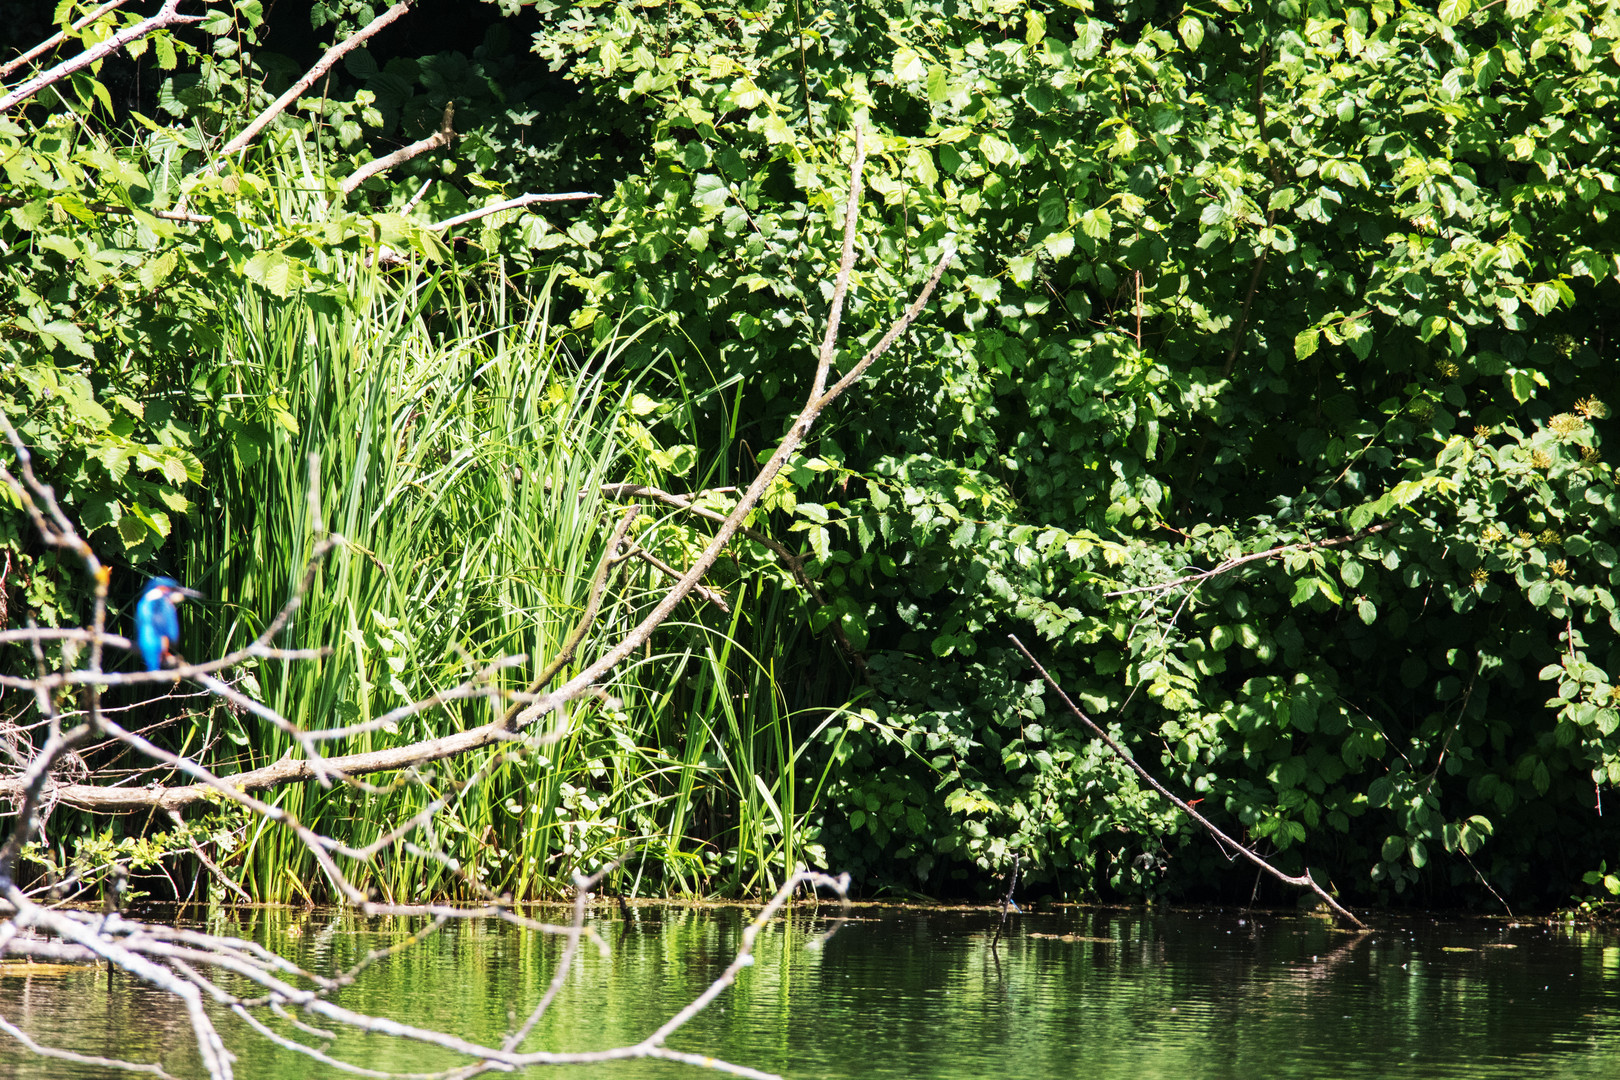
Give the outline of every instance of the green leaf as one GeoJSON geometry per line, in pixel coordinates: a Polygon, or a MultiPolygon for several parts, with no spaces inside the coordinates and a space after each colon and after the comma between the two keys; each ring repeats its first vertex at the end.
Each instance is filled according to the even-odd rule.
{"type": "Polygon", "coordinates": [[[126,514],[119,518],[116,526],[119,536],[125,545],[126,549],[134,548],[145,542],[148,536],[147,526],[136,516],[132,514],[126,514]]]}
{"type": "Polygon", "coordinates": [[[1471,0],[1442,0],[1437,9],[1438,18],[1447,26],[1454,26],[1469,14],[1472,8],[1471,0]]]}
{"type": "Polygon", "coordinates": [[[1048,254],[1056,258],[1063,258],[1069,256],[1073,251],[1075,244],[1075,239],[1072,233],[1064,231],[1049,234],[1042,239],[1042,244],[1048,254]]]}
{"type": "Polygon", "coordinates": [[[1539,315],[1546,315],[1559,303],[1560,293],[1552,283],[1544,282],[1536,284],[1532,287],[1529,299],[1530,307],[1539,315]]]}
{"type": "Polygon", "coordinates": [[[1316,329],[1312,328],[1298,333],[1294,340],[1295,355],[1297,359],[1302,360],[1309,358],[1317,351],[1319,342],[1319,334],[1316,329]]]}
{"type": "Polygon", "coordinates": [[[378,73],[379,67],[369,48],[362,47],[351,51],[344,56],[343,60],[346,70],[357,79],[364,81],[369,79],[378,73]]]}
{"type": "Polygon", "coordinates": [[[892,71],[897,82],[911,82],[923,79],[927,74],[927,70],[918,53],[909,47],[903,47],[894,54],[892,61],[892,71]]]}
{"type": "Polygon", "coordinates": [[[1318,591],[1336,605],[1342,605],[1343,601],[1342,596],[1334,584],[1329,578],[1320,576],[1314,579],[1318,591]]]}
{"type": "Polygon", "coordinates": [[[1186,16],[1179,21],[1177,29],[1179,35],[1189,50],[1197,51],[1201,44],[1204,37],[1204,29],[1202,21],[1196,17],[1186,16]]]}

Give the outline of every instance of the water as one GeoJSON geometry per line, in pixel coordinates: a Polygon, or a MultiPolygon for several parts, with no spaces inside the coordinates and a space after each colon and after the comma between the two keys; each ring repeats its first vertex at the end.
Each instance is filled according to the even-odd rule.
{"type": "MultiPolygon", "coordinates": [[[[757,963],[711,1009],[670,1040],[671,1045],[805,1080],[926,1078],[1142,1080],[1429,1078],[1620,1078],[1620,934],[1610,931],[1404,917],[1366,935],[1346,934],[1315,918],[1224,912],[1091,911],[1015,917],[998,949],[992,952],[993,914],[864,908],[822,951],[805,948],[827,921],[801,911],[760,936],[757,963]]],[[[594,923],[612,947],[605,960],[590,948],[526,1049],[592,1050],[639,1040],[698,992],[729,963],[744,921],[739,911],[641,907],[627,925],[606,908],[594,923]]],[[[448,927],[418,948],[370,970],[336,1001],[494,1045],[543,993],[561,942],[481,920],[448,927]]],[[[126,976],[70,969],[0,977],[0,1013],[46,1044],[162,1065],[180,1077],[200,1075],[185,1014],[167,999],[126,976]]],[[[256,910],[228,925],[321,971],[353,963],[368,949],[399,940],[422,923],[409,919],[361,921],[345,914],[256,910]]],[[[335,1071],[258,1039],[239,1021],[222,1012],[215,1016],[246,1080],[309,1080],[335,1071]]],[[[377,1037],[344,1034],[326,1048],[334,1055],[374,1069],[422,1072],[465,1063],[440,1051],[377,1037]]],[[[96,1068],[37,1060],[0,1034],[0,1076],[52,1079],[105,1076],[96,1068]]],[[[587,1069],[547,1070],[547,1077],[673,1078],[717,1075],[670,1063],[629,1062],[587,1069]]]]}

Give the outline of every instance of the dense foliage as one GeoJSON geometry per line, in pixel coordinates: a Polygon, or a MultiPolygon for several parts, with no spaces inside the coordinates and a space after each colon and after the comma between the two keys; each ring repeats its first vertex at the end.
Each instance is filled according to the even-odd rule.
{"type": "MultiPolygon", "coordinates": [[[[4,408],[18,416],[86,524],[115,530],[130,565],[165,565],[171,535],[274,442],[313,421],[291,373],[220,399],[197,381],[258,366],[231,342],[233,291],[295,301],[316,315],[364,307],[349,275],[378,241],[461,274],[466,291],[504,292],[491,268],[558,267],[578,350],[612,358],[611,385],[636,381],[631,463],[606,472],[694,490],[743,479],[799,399],[828,295],[851,127],[865,125],[873,148],[845,356],[857,357],[899,309],[943,243],[962,251],[934,310],[806,454],[757,526],[803,546],[821,597],[790,600],[753,552],[763,599],[727,623],[674,635],[644,679],[679,719],[601,737],[646,757],[634,799],[611,751],[584,752],[563,813],[659,841],[665,883],[748,881],[792,850],[864,873],[867,886],[961,895],[987,893],[1016,852],[1039,891],[1248,897],[1252,881],[1062,713],[1004,641],[1012,630],[1144,761],[1234,831],[1358,901],[1563,901],[1618,861],[1605,798],[1620,781],[1615,475],[1602,454],[1615,390],[1620,14],[1590,3],[1157,5],[928,0],[723,6],[582,2],[499,20],[475,57],[357,55],[239,168],[197,168],[280,67],[252,53],[258,4],[242,3],[137,60],[164,70],[164,121],[111,109],[92,83],[6,120],[4,408]],[[461,209],[552,182],[607,194],[587,211],[487,219],[473,243],[448,248],[427,225],[461,209]],[[454,100],[460,149],[386,174],[324,210],[337,176],[432,128],[454,100]],[[683,663],[736,671],[708,634],[726,628],[749,642],[772,687],[726,700],[720,674],[693,685],[683,663]],[[530,30],[543,75],[512,59],[513,26],[530,30]],[[208,227],[151,217],[185,193],[208,227]],[[824,639],[784,648],[774,635],[801,620],[824,639]],[[549,125],[525,111],[538,94],[558,106],[549,125]]],[[[28,570],[22,603],[46,622],[63,617],[65,578],[7,516],[3,541],[28,570]]],[[[521,792],[543,769],[488,797],[468,833],[510,850],[533,821],[521,792]]],[[[378,609],[381,618],[437,626],[439,592],[423,589],[427,607],[378,609]]],[[[362,710],[379,679],[323,691],[362,710]]],[[[677,554],[688,521],[661,525],[677,554]]]]}
{"type": "Polygon", "coordinates": [[[851,637],[869,646],[879,727],[845,741],[848,768],[822,831],[830,849],[898,882],[943,889],[937,867],[981,882],[1018,849],[1061,886],[1190,889],[1220,867],[1202,838],[1184,852],[1172,810],[1146,795],[1048,700],[1001,640],[1009,628],[1038,635],[1068,685],[1170,774],[1295,867],[1310,863],[1351,894],[1465,896],[1482,881],[1517,894],[1569,889],[1603,851],[1602,790],[1620,779],[1614,703],[1613,477],[1599,450],[1614,352],[1602,314],[1616,299],[1614,112],[1620,25],[1583,5],[1265,5],[1155,10],[948,2],[727,10],[577,4],[538,45],[594,93],[641,105],[652,153],[644,181],[621,185],[575,280],[599,309],[632,295],[670,318],[665,348],[721,358],[769,399],[826,280],[804,210],[835,198],[835,134],[864,121],[884,136],[867,252],[882,263],[861,290],[876,327],[929,245],[956,236],[965,266],[944,312],[830,437],[795,509],[851,637]],[[1284,545],[1305,545],[1195,583],[1167,584],[1188,572],[1284,545]]]}

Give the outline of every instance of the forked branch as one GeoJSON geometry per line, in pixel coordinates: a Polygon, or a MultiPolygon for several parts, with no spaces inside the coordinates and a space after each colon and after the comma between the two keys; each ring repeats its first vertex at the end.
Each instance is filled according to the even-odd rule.
{"type": "MultiPolygon", "coordinates": [[[[66,40],[67,31],[59,31],[4,64],[0,64],[0,79],[8,78],[13,72],[25,66],[36,58],[53,49],[66,40]]],[[[71,32],[77,32],[92,24],[103,16],[123,5],[129,0],[110,0],[75,21],[70,28],[71,32]]]]}
{"type": "Polygon", "coordinates": [[[167,0],[154,16],[125,28],[103,41],[60,63],[25,82],[14,91],[0,97],[0,113],[4,113],[44,89],[81,70],[102,60],[135,41],[157,30],[172,26],[202,22],[202,16],[185,16],[177,14],[178,0],[167,0]]]}
{"type": "Polygon", "coordinates": [[[843,250],[823,342],[809,398],[771,455],[683,577],[626,637],[568,682],[527,706],[518,716],[525,725],[573,700],[646,643],[653,631],[666,620],[708,572],[826,408],[861,377],[876,359],[886,352],[922,311],[948,264],[955,256],[954,244],[945,242],[928,278],[911,305],[871,350],[829,389],[823,390],[831,371],[837,336],[854,264],[855,237],[865,154],[863,131],[856,129],[845,214],[843,250]]]}

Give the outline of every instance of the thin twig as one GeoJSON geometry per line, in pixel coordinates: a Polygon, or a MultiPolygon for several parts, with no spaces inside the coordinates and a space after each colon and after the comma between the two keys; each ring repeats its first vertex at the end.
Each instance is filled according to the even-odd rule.
{"type": "Polygon", "coordinates": [[[563,193],[532,193],[500,202],[432,224],[426,227],[434,231],[443,231],[459,225],[504,211],[518,208],[536,203],[585,200],[602,198],[600,194],[588,192],[565,192],[563,193]]]}
{"type": "Polygon", "coordinates": [[[1142,349],[1142,327],[1143,315],[1142,292],[1142,272],[1138,269],[1135,273],[1135,311],[1136,321],[1135,344],[1138,349],[1142,349]]]}
{"type": "Polygon", "coordinates": [[[0,1015],[0,1030],[13,1037],[32,1053],[39,1056],[107,1069],[150,1074],[168,1080],[177,1080],[157,1064],[134,1063],[97,1056],[86,1055],[41,1045],[0,1015]]]}
{"type": "MultiPolygon", "coordinates": [[[[252,903],[252,897],[239,885],[228,877],[212,858],[208,856],[194,838],[188,835],[187,840],[190,851],[209,872],[213,879],[237,896],[243,903],[252,903]]],[[[177,812],[169,811],[169,818],[178,830],[185,830],[185,822],[177,812]]]]}
{"type": "MultiPolygon", "coordinates": [[[[538,694],[570,663],[596,618],[606,591],[609,576],[630,529],[640,512],[640,507],[632,506],[624,511],[605,549],[592,580],[585,609],[565,640],[563,646],[529,685],[526,697],[538,694]]],[[[521,703],[508,708],[500,723],[500,731],[510,731],[521,709],[521,703]]]]}
{"type": "MultiPolygon", "coordinates": [[[[638,547],[633,549],[631,554],[654,568],[664,575],[677,581],[681,578],[681,572],[661,559],[642,548],[638,547]]],[[[732,611],[721,592],[715,589],[700,583],[693,590],[700,598],[728,614],[732,611]]]]}
{"type": "Polygon", "coordinates": [[[340,190],[344,196],[349,195],[368,179],[424,153],[449,145],[455,135],[452,125],[455,103],[451,101],[445,107],[440,128],[432,135],[363,165],[341,183],[340,190]]]}
{"type": "MultiPolygon", "coordinates": [[[[86,208],[98,214],[132,216],[145,215],[160,219],[199,224],[213,222],[213,216],[185,211],[165,210],[129,207],[115,204],[90,203],[84,204],[86,208]]],[[[10,197],[0,196],[0,207],[19,207],[28,205],[27,201],[10,197]]]]}
{"type": "MultiPolygon", "coordinates": [[[[1270,244],[1262,248],[1252,270],[1241,307],[1239,318],[1232,332],[1232,342],[1221,372],[1222,380],[1230,377],[1240,353],[1252,307],[1269,254],[1270,244]]],[[[1262,47],[1258,62],[1259,73],[1256,79],[1254,106],[1259,134],[1270,161],[1270,170],[1274,192],[1282,187],[1275,154],[1265,142],[1267,123],[1263,84],[1272,43],[1267,41],[1262,47]]],[[[1268,209],[1266,220],[1267,230],[1275,227],[1276,209],[1268,209]]]]}
{"type": "Polygon", "coordinates": [[[1356,926],[1365,929],[1365,924],[1346,909],[1307,872],[1300,876],[1290,876],[1277,869],[1256,853],[1227,835],[1185,801],[1172,793],[1141,765],[1100,726],[1076,705],[1015,635],[1008,635],[1009,639],[1041,676],[1074,716],[1078,718],[1120,758],[1156,791],[1169,800],[1231,850],[1242,855],[1265,871],[1287,884],[1310,889],[1342,917],[1356,926]]]}
{"type": "Polygon", "coordinates": [[[1000,916],[995,934],[992,939],[991,947],[994,951],[1004,931],[1009,910],[1018,910],[1014,897],[1018,881],[1021,858],[1020,853],[1014,853],[1011,870],[1008,876],[1007,891],[1000,904],[1000,916]]]}
{"type": "MultiPolygon", "coordinates": [[[[656,628],[663,623],[707,573],[825,409],[866,371],[913,322],[926,304],[947,265],[955,256],[954,243],[945,243],[929,278],[910,307],[869,352],[826,392],[820,392],[830,372],[834,351],[830,336],[823,342],[810,398],[732,510],[678,584],[669,590],[642,622],[623,636],[620,642],[562,686],[532,703],[518,717],[525,724],[572,701],[610,670],[642,647],[656,628]]],[[[850,173],[851,196],[845,222],[844,250],[828,320],[829,332],[838,325],[854,262],[854,238],[857,226],[855,211],[865,147],[858,127],[850,173]]]]}
{"type": "MultiPolygon", "coordinates": [[[[377,1075],[280,1035],[252,1015],[258,1009],[288,1020],[292,1011],[353,1030],[405,1039],[462,1055],[469,1063],[436,1076],[467,1077],[486,1071],[635,1059],[666,1060],[756,1080],[770,1080],[760,1070],[664,1046],[666,1039],[715,1001],[753,959],[757,934],[801,886],[835,889],[847,906],[848,878],[797,869],[745,930],[737,954],[717,980],[640,1042],[599,1051],[517,1053],[524,1030],[505,1048],[481,1045],[458,1035],[351,1010],[334,1000],[333,990],[352,982],[367,967],[416,944],[452,919],[494,915],[530,929],[553,930],[504,910],[510,900],[492,901],[481,909],[438,909],[430,925],[335,976],[318,975],[250,941],[123,918],[121,914],[59,910],[40,905],[10,879],[18,848],[39,831],[36,808],[45,796],[60,802],[64,787],[95,793],[81,804],[104,810],[123,798],[130,805],[175,811],[197,799],[224,800],[245,808],[259,824],[289,828],[342,898],[360,913],[384,912],[345,876],[336,859],[370,860],[389,849],[450,868],[478,895],[490,896],[438,843],[432,819],[450,802],[479,783],[508,756],[490,753],[466,776],[446,782],[416,770],[420,762],[498,743],[542,744],[552,733],[518,734],[523,724],[588,695],[602,695],[598,679],[638,647],[691,594],[823,410],[897,340],[925,305],[953,252],[947,245],[921,293],[872,350],[830,388],[835,331],[822,344],[810,398],[759,477],[741,497],[696,562],[633,631],[563,686],[539,696],[508,693],[514,708],[482,727],[376,754],[321,758],[313,752],[314,735],[293,726],[310,757],[222,778],[191,756],[172,752],[123,727],[99,708],[102,687],[194,679],[217,697],[251,708],[216,672],[271,651],[289,657],[322,655],[325,650],[271,650],[311,587],[322,559],[344,539],[324,533],[311,479],[311,515],[318,541],[301,583],[255,641],[230,657],[158,671],[123,674],[102,671],[102,649],[129,645],[105,626],[109,572],[32,469],[28,448],[0,415],[16,453],[20,479],[0,465],[0,478],[22,504],[44,541],[79,555],[96,589],[90,629],[23,635],[35,654],[38,676],[18,684],[36,695],[47,732],[42,749],[27,761],[20,781],[21,807],[0,854],[0,907],[12,912],[0,925],[0,954],[37,956],[74,962],[103,960],[184,1003],[205,1071],[212,1080],[231,1080],[233,1060],[204,1006],[230,1008],[268,1039],[341,1070],[377,1075]],[[372,843],[358,849],[301,824],[289,809],[253,797],[255,788],[325,773],[363,789],[349,771],[394,769],[435,796],[403,822],[394,822],[372,843]],[[194,781],[186,787],[145,790],[56,784],[50,769],[90,739],[107,739],[194,781]],[[90,645],[87,670],[46,672],[43,642],[90,645]],[[64,732],[56,699],[67,686],[85,686],[85,721],[64,732]],[[237,997],[238,980],[257,988],[258,999],[237,997]]],[[[592,628],[639,508],[625,509],[601,557],[585,610],[561,651],[542,669],[534,690],[542,690],[564,671],[592,628]]],[[[858,131],[844,226],[844,250],[829,328],[836,331],[853,268],[862,150],[858,131]]],[[[507,663],[503,660],[474,673],[462,686],[406,708],[413,710],[488,692],[507,663]]],[[[592,879],[575,879],[579,890],[569,949],[570,959],[584,936],[603,943],[584,926],[592,879]]],[[[335,1034],[293,1018],[292,1026],[318,1040],[335,1034]]],[[[287,723],[276,711],[257,706],[261,718],[287,723]]]]}
{"type": "Polygon", "coordinates": [[[1165,592],[1183,584],[1198,583],[1223,574],[1248,563],[1271,558],[1297,551],[1304,551],[1345,546],[1392,528],[1394,523],[1385,522],[1372,526],[1350,535],[1327,540],[1287,544],[1262,551],[1228,559],[1212,569],[1182,576],[1159,584],[1129,588],[1106,593],[1105,598],[1147,592],[1165,592]]]}
{"type": "MultiPolygon", "coordinates": [[[[674,494],[646,485],[630,483],[613,483],[600,486],[600,491],[610,498],[645,497],[709,520],[723,522],[727,516],[717,511],[697,505],[696,501],[707,495],[735,495],[736,487],[711,488],[689,495],[674,494]]],[[[818,583],[804,568],[805,559],[761,530],[746,525],[738,528],[738,533],[768,549],[818,606],[825,606],[827,601],[818,583]]],[[[863,681],[867,678],[869,669],[864,653],[853,644],[839,620],[835,619],[828,624],[837,646],[863,681]]]]}

